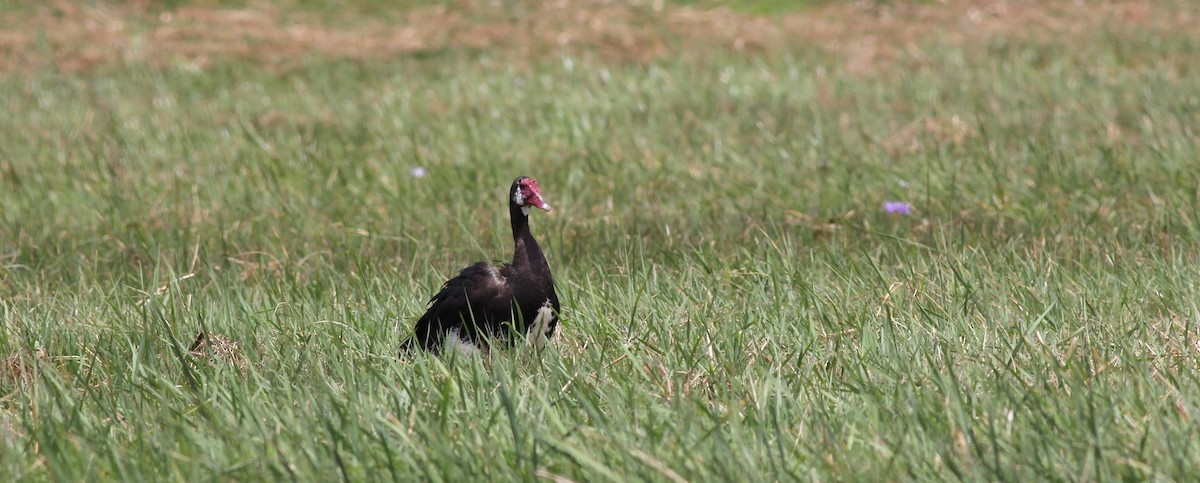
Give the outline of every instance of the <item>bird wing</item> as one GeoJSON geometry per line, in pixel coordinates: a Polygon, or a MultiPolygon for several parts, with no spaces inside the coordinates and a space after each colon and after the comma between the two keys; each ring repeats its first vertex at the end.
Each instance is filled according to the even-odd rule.
{"type": "Polygon", "coordinates": [[[493,306],[499,301],[506,301],[510,298],[503,271],[492,265],[485,262],[478,262],[465,268],[456,276],[444,283],[440,291],[429,300],[427,311],[417,322],[412,335],[403,345],[404,350],[410,350],[415,344],[427,350],[436,351],[440,349],[448,332],[454,329],[460,330],[460,336],[471,337],[478,331],[477,327],[465,326],[464,322],[484,324],[493,306]]]}

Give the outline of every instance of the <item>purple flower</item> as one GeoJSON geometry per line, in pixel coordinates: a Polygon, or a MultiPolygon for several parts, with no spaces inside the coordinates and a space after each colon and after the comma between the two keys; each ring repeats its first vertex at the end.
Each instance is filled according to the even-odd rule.
{"type": "Polygon", "coordinates": [[[884,211],[889,214],[894,214],[902,216],[907,216],[911,214],[912,210],[912,206],[910,203],[897,201],[885,201],[883,204],[884,211]]]}
{"type": "Polygon", "coordinates": [[[424,167],[418,167],[414,167],[410,169],[410,173],[413,177],[420,178],[427,176],[428,172],[424,167]]]}

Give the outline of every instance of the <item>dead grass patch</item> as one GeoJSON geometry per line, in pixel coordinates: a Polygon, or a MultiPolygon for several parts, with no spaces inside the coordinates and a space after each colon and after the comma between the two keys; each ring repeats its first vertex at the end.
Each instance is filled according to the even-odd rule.
{"type": "Polygon", "coordinates": [[[212,334],[201,330],[188,350],[188,354],[198,359],[206,361],[212,365],[229,365],[240,370],[245,370],[249,365],[249,361],[243,352],[238,343],[221,334],[212,334]]]}
{"type": "Polygon", "coordinates": [[[976,130],[958,115],[949,116],[929,117],[914,120],[882,140],[881,145],[892,157],[919,152],[939,146],[961,146],[976,135],[976,130]]]}
{"type": "Polygon", "coordinates": [[[31,353],[20,351],[14,351],[0,361],[0,386],[21,385],[29,385],[33,383],[37,369],[35,365],[48,358],[44,348],[38,347],[31,353]]]}
{"type": "Polygon", "coordinates": [[[925,56],[921,46],[931,43],[954,45],[980,44],[998,36],[1019,39],[1072,44],[1081,42],[1099,29],[1106,28],[1118,32],[1134,30],[1168,31],[1192,35],[1196,12],[1184,4],[1122,0],[1095,2],[1043,2],[1031,0],[943,0],[929,3],[898,2],[890,5],[864,1],[833,4],[805,14],[790,15],[783,19],[782,28],[796,39],[818,45],[841,58],[846,69],[855,72],[869,72],[902,56],[918,60],[925,56]]]}
{"type": "Polygon", "coordinates": [[[258,4],[250,8],[188,7],[157,13],[140,3],[112,4],[59,1],[32,10],[0,15],[0,71],[52,66],[67,72],[86,71],[109,65],[179,65],[201,69],[221,59],[241,59],[271,66],[286,66],[307,57],[370,60],[459,49],[485,49],[513,62],[566,53],[588,52],[608,61],[645,62],[673,55],[703,54],[718,51],[760,51],[772,49],[819,49],[833,54],[849,71],[868,72],[902,57],[919,60],[927,43],[969,44],[982,42],[996,35],[1031,37],[1057,42],[1072,42],[1102,27],[1168,30],[1194,35],[1195,12],[1181,4],[1119,0],[1099,2],[1068,2],[948,0],[929,3],[838,2],[827,6],[776,17],[757,17],[728,10],[600,0],[528,0],[516,2],[461,1],[409,10],[388,21],[373,19],[322,19],[281,4],[258,4]]]}

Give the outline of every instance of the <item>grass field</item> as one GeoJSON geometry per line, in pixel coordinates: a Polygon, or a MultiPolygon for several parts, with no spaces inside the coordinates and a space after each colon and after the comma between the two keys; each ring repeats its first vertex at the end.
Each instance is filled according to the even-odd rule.
{"type": "Polygon", "coordinates": [[[1193,3],[997,3],[1007,9],[981,10],[962,2],[813,3],[793,10],[762,0],[711,12],[714,2],[656,5],[585,2],[545,26],[537,3],[420,5],[387,15],[365,0],[335,15],[326,1],[279,7],[203,1],[149,10],[140,4],[16,5],[0,12],[8,35],[2,38],[0,152],[0,480],[369,480],[744,481],[775,480],[1182,480],[1200,469],[1200,132],[1200,40],[1193,3]],[[511,257],[504,193],[516,175],[536,176],[554,210],[531,221],[554,269],[564,308],[559,335],[544,354],[501,353],[485,358],[396,357],[398,346],[440,283],[469,262],[511,257]],[[214,334],[213,351],[187,352],[200,330],[214,334]],[[912,203],[909,216],[884,212],[885,200],[912,203]],[[438,21],[452,22],[462,35],[434,37],[438,21]],[[400,38],[378,19],[412,27],[400,38]],[[593,30],[569,29],[581,17],[593,30]]]}

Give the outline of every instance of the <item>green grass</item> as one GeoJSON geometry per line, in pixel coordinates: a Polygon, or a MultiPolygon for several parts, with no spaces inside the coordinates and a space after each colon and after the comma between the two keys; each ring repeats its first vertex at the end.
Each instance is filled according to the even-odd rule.
{"type": "Polygon", "coordinates": [[[0,379],[0,476],[39,480],[375,479],[530,480],[558,474],[574,480],[964,479],[969,480],[1188,479],[1200,468],[1198,381],[1200,157],[1196,37],[1100,33],[1083,47],[995,39],[978,48],[940,46],[872,75],[843,72],[828,56],[799,52],[611,66],[585,58],[508,68],[467,54],[360,64],[315,60],[282,74],[247,64],[220,64],[210,70],[116,68],[85,74],[9,73],[0,78],[6,116],[0,116],[0,355],[19,354],[33,380],[0,379]],[[399,343],[439,283],[469,262],[511,255],[503,191],[518,174],[536,176],[555,212],[534,214],[533,230],[547,249],[564,301],[560,336],[545,354],[498,354],[488,359],[396,358],[399,343]],[[201,328],[229,336],[243,347],[249,365],[211,364],[182,354],[201,328]],[[880,212],[884,199],[913,202],[914,217],[895,217],[880,212]]]}

